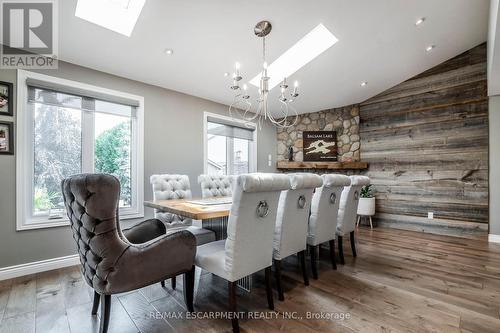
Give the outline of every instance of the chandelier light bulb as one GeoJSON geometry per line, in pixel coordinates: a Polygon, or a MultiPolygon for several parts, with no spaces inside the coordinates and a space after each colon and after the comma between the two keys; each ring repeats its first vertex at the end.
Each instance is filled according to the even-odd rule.
{"type": "Polygon", "coordinates": [[[243,88],[246,92],[247,89],[247,85],[245,84],[243,84],[243,88]]]}
{"type": "Polygon", "coordinates": [[[268,66],[267,62],[265,62],[263,63],[263,67],[266,71],[268,67],[268,66]]]}
{"type": "Polygon", "coordinates": [[[236,62],[235,65],[236,70],[239,70],[240,68],[240,63],[238,62],[236,62]]]}
{"type": "Polygon", "coordinates": [[[294,83],[294,87],[297,88],[299,84],[298,81],[295,81],[294,83]]]}

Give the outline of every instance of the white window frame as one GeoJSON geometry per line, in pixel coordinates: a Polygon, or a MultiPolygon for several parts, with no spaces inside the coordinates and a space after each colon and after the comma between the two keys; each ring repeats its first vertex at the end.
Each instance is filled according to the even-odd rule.
{"type": "MultiPolygon", "coordinates": [[[[127,219],[140,218],[144,217],[144,97],[69,80],[23,70],[17,70],[17,122],[16,135],[17,147],[16,170],[16,227],[17,231],[65,226],[69,226],[69,219],[65,216],[59,219],[50,219],[46,216],[33,217],[31,210],[32,206],[33,182],[32,176],[33,172],[33,146],[31,142],[33,126],[28,108],[28,92],[27,79],[34,79],[91,92],[124,98],[137,101],[139,105],[136,109],[136,117],[132,119],[132,142],[137,143],[132,148],[131,168],[132,172],[132,192],[137,194],[132,198],[133,202],[131,207],[120,208],[120,219],[127,219]]],[[[82,154],[88,155],[81,160],[87,161],[87,165],[82,165],[83,170],[87,171],[93,168],[93,162],[94,157],[92,151],[93,139],[83,134],[81,139],[84,143],[82,154]]],[[[89,116],[84,111],[82,121],[89,116]]]]}
{"type": "MultiPolygon", "coordinates": [[[[204,174],[208,174],[208,134],[207,136],[208,128],[208,117],[220,119],[224,121],[242,125],[244,126],[247,123],[243,120],[235,119],[230,117],[208,112],[204,112],[203,119],[203,141],[204,145],[203,166],[204,174]]],[[[249,173],[257,172],[257,145],[258,135],[257,124],[253,133],[253,141],[250,142],[249,149],[249,173]]],[[[228,148],[231,148],[226,146],[226,157],[228,166],[233,157],[229,158],[230,153],[228,148]]]]}

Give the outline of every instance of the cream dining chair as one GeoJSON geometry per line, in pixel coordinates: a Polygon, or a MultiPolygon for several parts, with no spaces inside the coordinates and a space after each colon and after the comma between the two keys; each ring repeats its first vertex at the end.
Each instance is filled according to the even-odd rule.
{"type": "Polygon", "coordinates": [[[348,176],[333,174],[322,174],[323,185],[315,190],[312,200],[311,207],[311,213],[309,219],[309,224],[307,242],[309,246],[312,273],[314,279],[318,279],[317,262],[317,252],[321,243],[329,242],[332,269],[336,269],[335,254],[335,240],[338,212],[340,197],[344,187],[350,185],[350,180],[348,176]]]}
{"type": "Polygon", "coordinates": [[[352,253],[353,257],[357,256],[355,245],[355,237],[354,233],[355,229],[360,192],[362,187],[370,184],[370,178],[365,176],[350,176],[350,186],[344,188],[341,196],[339,209],[337,230],[336,230],[338,241],[339,256],[341,265],[345,263],[343,248],[343,237],[349,234],[352,253]]]}
{"type": "MultiPolygon", "coordinates": [[[[237,314],[236,295],[236,282],[240,279],[265,269],[267,299],[269,308],[274,309],[270,275],[271,271],[273,252],[273,233],[275,226],[278,202],[281,191],[290,189],[290,181],[288,176],[283,174],[271,174],[257,173],[238,176],[236,182],[233,193],[226,240],[222,240],[198,246],[195,261],[195,265],[228,281],[229,305],[229,312],[237,314]]],[[[238,319],[235,315],[232,319],[233,332],[239,332],[238,319]]]]}
{"type": "Polygon", "coordinates": [[[276,287],[278,292],[279,300],[283,301],[284,297],[281,280],[281,260],[297,253],[301,268],[305,286],[309,285],[309,281],[306,268],[305,257],[305,252],[307,245],[308,222],[312,196],[315,188],[322,186],[323,182],[322,178],[316,174],[308,173],[289,174],[291,186],[289,190],[282,191],[279,200],[276,224],[274,235],[274,242],[273,259],[276,283],[276,287]]]}

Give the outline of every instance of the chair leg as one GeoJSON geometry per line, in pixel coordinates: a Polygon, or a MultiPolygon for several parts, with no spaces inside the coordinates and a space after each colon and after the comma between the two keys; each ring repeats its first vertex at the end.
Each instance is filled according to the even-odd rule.
{"type": "Polygon", "coordinates": [[[355,236],[354,231],[351,231],[350,234],[350,241],[353,257],[355,257],[357,256],[356,252],[355,241],[355,236]]]}
{"type": "Polygon", "coordinates": [[[173,290],[177,289],[176,288],[176,276],[175,276],[171,278],[171,285],[173,290]]]}
{"type": "Polygon", "coordinates": [[[161,283],[160,281],[161,287],[165,288],[165,281],[161,281],[161,283]]]}
{"type": "Polygon", "coordinates": [[[270,266],[266,268],[265,269],[265,276],[266,288],[266,292],[268,304],[268,306],[270,310],[274,310],[273,292],[272,290],[271,271],[271,266],[270,266]]]}
{"type": "Polygon", "coordinates": [[[340,264],[343,265],[345,264],[344,254],[343,251],[343,236],[338,235],[338,246],[339,256],[340,264]]]}
{"type": "Polygon", "coordinates": [[[228,281],[229,306],[229,312],[230,310],[232,316],[231,319],[232,323],[233,333],[240,333],[239,326],[237,315],[237,311],[236,292],[236,282],[237,281],[233,282],[228,281]]]}
{"type": "Polygon", "coordinates": [[[369,220],[370,224],[370,228],[373,229],[372,218],[370,215],[369,220]]]}
{"type": "Polygon", "coordinates": [[[93,305],[91,314],[94,315],[96,315],[99,307],[100,300],[100,296],[95,290],[94,292],[93,305]]]}
{"type": "Polygon", "coordinates": [[[101,295],[100,299],[101,301],[101,309],[100,328],[99,332],[102,333],[107,333],[109,325],[110,316],[111,304],[111,295],[101,295]]]}
{"type": "Polygon", "coordinates": [[[312,273],[313,279],[318,279],[317,263],[316,252],[318,246],[315,246],[309,245],[310,256],[312,273]]]}
{"type": "Polygon", "coordinates": [[[332,265],[332,269],[337,270],[336,262],[335,249],[335,239],[334,241],[333,239],[329,241],[330,252],[330,256],[332,265]]]}
{"type": "Polygon", "coordinates": [[[300,265],[303,277],[304,283],[307,287],[309,284],[309,280],[306,268],[305,250],[298,252],[298,258],[300,262],[300,265]]]}
{"type": "MultiPolygon", "coordinates": [[[[184,298],[186,306],[189,312],[194,312],[193,300],[194,290],[195,268],[195,266],[192,266],[191,270],[187,272],[185,272],[183,276],[184,286],[184,298]]],[[[175,277],[174,280],[172,281],[175,281],[175,277]]]]}
{"type": "Polygon", "coordinates": [[[273,259],[275,271],[276,288],[277,288],[278,294],[278,298],[281,302],[282,301],[284,300],[284,296],[282,288],[281,279],[281,260],[279,260],[273,259]]]}

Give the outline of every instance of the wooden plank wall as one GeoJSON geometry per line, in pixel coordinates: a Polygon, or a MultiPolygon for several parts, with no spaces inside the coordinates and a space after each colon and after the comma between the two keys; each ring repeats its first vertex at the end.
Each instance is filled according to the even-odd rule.
{"type": "Polygon", "coordinates": [[[488,110],[486,64],[486,44],[482,44],[360,104],[361,160],[370,164],[367,175],[371,177],[377,193],[377,220],[382,223],[406,229],[445,233],[487,231],[488,221],[488,110]],[[428,212],[434,212],[434,221],[427,218],[428,212]]]}

